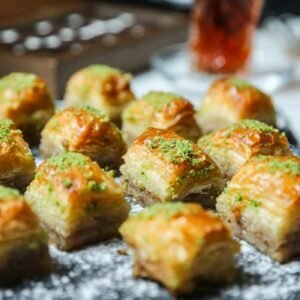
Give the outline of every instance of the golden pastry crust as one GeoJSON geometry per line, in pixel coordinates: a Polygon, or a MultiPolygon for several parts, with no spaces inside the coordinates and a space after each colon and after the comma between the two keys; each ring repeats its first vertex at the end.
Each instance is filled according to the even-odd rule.
{"type": "Polygon", "coordinates": [[[197,117],[199,123],[204,133],[207,133],[227,127],[243,119],[256,119],[274,126],[276,125],[276,113],[271,98],[255,87],[243,80],[231,77],[227,77],[216,80],[209,89],[198,112],[197,117]]]}
{"type": "Polygon", "coordinates": [[[127,184],[127,194],[134,196],[142,205],[148,205],[156,202],[197,200],[206,206],[214,207],[215,202],[215,198],[222,190],[224,186],[224,179],[221,175],[219,169],[209,156],[204,153],[196,144],[181,137],[169,130],[149,128],[140,136],[139,136],[128,150],[124,157],[125,164],[121,167],[121,171],[123,178],[127,184]]]}
{"type": "Polygon", "coordinates": [[[283,262],[287,261],[300,252],[300,248],[298,242],[300,234],[300,159],[293,156],[259,156],[246,163],[229,183],[227,189],[217,198],[217,211],[230,226],[235,234],[240,238],[244,239],[251,243],[257,248],[279,262],[283,262]]]}
{"type": "Polygon", "coordinates": [[[136,101],[130,104],[124,111],[122,117],[122,129],[126,136],[130,144],[141,134],[148,128],[151,127],[163,129],[168,129],[187,139],[191,140],[195,142],[201,135],[201,131],[194,117],[195,113],[193,105],[186,99],[176,94],[163,92],[150,92],[142,97],[140,101],[136,101]]]}
{"type": "Polygon", "coordinates": [[[108,118],[104,113],[99,110],[86,106],[78,106],[65,109],[56,113],[46,125],[42,133],[40,152],[43,158],[47,158],[51,156],[59,154],[66,151],[81,153],[88,156],[102,167],[118,168],[123,161],[122,158],[126,151],[127,147],[121,132],[108,118]]]}
{"type": "Polygon", "coordinates": [[[16,190],[0,186],[0,284],[7,284],[26,277],[30,277],[40,275],[47,273],[51,270],[51,263],[44,234],[40,228],[36,217],[29,206],[25,201],[24,197],[16,190]],[[33,265],[32,261],[36,262],[33,265]]]}
{"type": "Polygon", "coordinates": [[[225,129],[219,130],[205,136],[199,139],[198,144],[202,150],[203,150],[216,162],[226,178],[231,179],[235,173],[239,170],[246,161],[258,155],[291,155],[288,141],[284,133],[280,133],[280,131],[262,122],[255,120],[243,120],[225,129]]]}
{"type": "Polygon", "coordinates": [[[131,75],[105,65],[92,65],[88,67],[80,70],[71,76],[68,82],[65,97],[66,102],[70,105],[85,104],[103,110],[113,122],[119,124],[121,119],[121,113],[126,106],[135,99],[135,97],[130,88],[131,75]]]}
{"type": "Polygon", "coordinates": [[[127,221],[120,227],[120,231],[125,240],[133,251],[134,263],[134,272],[135,276],[151,278],[158,281],[164,285],[174,294],[182,294],[191,292],[197,285],[198,280],[213,282],[226,281],[233,279],[235,271],[234,264],[234,256],[239,250],[238,244],[233,240],[229,231],[220,219],[212,213],[204,211],[199,205],[195,204],[171,203],[165,203],[161,204],[156,204],[135,215],[131,215],[127,221]]]}
{"type": "Polygon", "coordinates": [[[23,133],[25,140],[31,145],[37,145],[39,142],[41,130],[53,114],[54,112],[54,103],[49,93],[48,88],[44,80],[33,74],[25,73],[12,73],[0,79],[0,118],[8,118],[13,120],[17,128],[19,128],[23,133]]]}
{"type": "Polygon", "coordinates": [[[59,248],[67,251],[95,242],[111,238],[117,236],[119,226],[127,217],[129,209],[128,203],[124,200],[123,193],[121,189],[108,174],[103,171],[99,166],[88,157],[78,153],[67,152],[50,158],[41,164],[38,169],[36,177],[27,189],[25,196],[38,216],[42,225],[49,234],[50,242],[55,244],[59,248]]]}
{"type": "Polygon", "coordinates": [[[26,187],[31,181],[34,177],[35,171],[35,162],[27,143],[24,140],[21,131],[14,128],[14,125],[12,121],[8,119],[2,119],[0,122],[0,184],[3,185],[16,188],[22,191],[24,191],[26,187]]]}

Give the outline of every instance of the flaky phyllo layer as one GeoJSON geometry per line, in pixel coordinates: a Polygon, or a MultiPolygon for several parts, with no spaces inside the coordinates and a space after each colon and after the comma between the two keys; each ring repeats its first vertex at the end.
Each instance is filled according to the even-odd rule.
{"type": "Polygon", "coordinates": [[[205,96],[197,115],[198,117],[198,121],[204,133],[206,133],[221,129],[231,125],[243,119],[256,119],[271,125],[276,125],[276,113],[271,98],[258,89],[247,82],[237,78],[227,77],[216,80],[212,85],[205,96]]]}
{"type": "Polygon", "coordinates": [[[196,286],[198,280],[202,280],[215,282],[222,281],[227,281],[233,278],[234,274],[234,256],[239,250],[238,244],[232,240],[230,233],[227,228],[213,213],[204,211],[198,204],[168,203],[156,204],[135,215],[130,216],[128,220],[121,226],[120,231],[125,240],[133,251],[135,276],[148,277],[158,281],[165,285],[168,289],[177,294],[189,292],[196,286]]]}
{"type": "Polygon", "coordinates": [[[138,101],[131,103],[124,111],[122,115],[122,129],[126,135],[129,143],[133,143],[134,139],[144,132],[147,128],[151,127],[163,129],[168,129],[189,140],[195,141],[201,136],[201,131],[197,124],[194,116],[195,112],[192,104],[184,98],[176,94],[163,92],[149,92],[138,101]]]}
{"type": "Polygon", "coordinates": [[[255,120],[243,120],[235,124],[224,129],[216,131],[199,139],[198,144],[218,165],[225,176],[229,179],[237,172],[246,161],[258,155],[287,155],[291,154],[288,141],[284,133],[262,122],[255,120]]]}
{"type": "Polygon", "coordinates": [[[298,241],[300,233],[300,159],[292,156],[281,157],[269,156],[259,156],[242,167],[229,183],[225,191],[221,194],[217,200],[217,211],[228,223],[232,228],[235,234],[253,244],[260,250],[266,253],[276,260],[281,261],[289,260],[293,256],[298,253],[300,249],[298,241]]]}
{"type": "Polygon", "coordinates": [[[149,193],[159,201],[165,201],[182,200],[192,194],[206,193],[209,189],[213,188],[219,191],[223,188],[224,182],[216,165],[196,144],[182,138],[170,131],[150,128],[134,142],[124,157],[125,163],[121,168],[121,171],[125,180],[136,187],[149,193]]]}
{"type": "Polygon", "coordinates": [[[129,208],[127,203],[124,199],[122,190],[109,175],[105,172],[94,162],[88,157],[78,153],[67,152],[57,156],[50,158],[43,163],[38,169],[36,177],[27,190],[26,195],[27,200],[31,205],[39,217],[44,227],[49,234],[51,242],[55,243],[59,247],[67,250],[81,246],[91,242],[116,236],[118,227],[127,216],[129,208]]]}

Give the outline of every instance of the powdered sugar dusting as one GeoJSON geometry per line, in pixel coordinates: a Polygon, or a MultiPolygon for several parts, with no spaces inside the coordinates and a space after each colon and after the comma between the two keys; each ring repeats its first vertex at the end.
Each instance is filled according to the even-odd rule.
{"type": "MultiPolygon", "coordinates": [[[[11,300],[15,299],[22,300],[63,300],[67,299],[90,300],[98,299],[105,300],[117,300],[122,299],[127,300],[150,299],[169,300],[174,299],[165,289],[155,282],[141,279],[135,279],[132,275],[133,262],[129,250],[124,242],[118,239],[114,239],[107,242],[96,245],[77,251],[66,253],[50,247],[50,252],[54,262],[54,269],[51,274],[41,279],[31,280],[26,280],[15,286],[0,289],[0,300],[11,300]],[[124,250],[126,248],[127,255],[119,254],[124,250]]],[[[300,299],[300,259],[281,265],[273,261],[268,257],[260,253],[245,242],[241,242],[241,253],[237,259],[238,274],[236,279],[232,284],[213,286],[202,283],[193,295],[181,299],[192,299],[215,300],[219,299],[234,300],[287,300],[300,299]]],[[[131,205],[133,213],[142,209],[133,199],[127,199],[131,205]]]]}
{"type": "MultiPolygon", "coordinates": [[[[82,250],[66,253],[51,247],[50,251],[54,261],[54,271],[50,275],[38,280],[27,280],[13,287],[1,289],[0,299],[48,300],[53,299],[111,300],[126,299],[130,300],[141,299],[174,299],[167,291],[157,283],[141,279],[135,279],[132,275],[133,264],[130,252],[125,243],[117,238],[107,242],[92,246],[82,250]],[[127,254],[122,255],[118,252],[126,249],[127,254]]],[[[245,242],[241,242],[241,253],[237,259],[238,274],[234,283],[226,285],[212,286],[205,284],[199,284],[199,289],[193,295],[180,299],[226,299],[247,300],[300,299],[300,261],[298,260],[282,265],[278,264],[256,250],[245,242]]],[[[135,211],[141,208],[135,203],[131,202],[135,211]]]]}

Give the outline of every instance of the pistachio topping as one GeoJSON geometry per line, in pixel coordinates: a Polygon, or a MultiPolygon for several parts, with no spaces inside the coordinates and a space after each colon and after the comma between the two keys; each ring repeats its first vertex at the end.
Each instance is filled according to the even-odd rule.
{"type": "Polygon", "coordinates": [[[145,101],[154,107],[154,109],[158,111],[162,109],[164,106],[168,105],[173,101],[180,99],[182,99],[182,97],[176,94],[167,92],[150,92],[148,93],[142,97],[141,101],[145,101]]]}
{"type": "Polygon", "coordinates": [[[8,197],[17,197],[21,196],[21,195],[18,190],[2,186],[0,186],[0,200],[8,197]]]}
{"type": "Polygon", "coordinates": [[[115,68],[110,67],[110,66],[98,64],[94,64],[96,65],[92,65],[88,67],[87,68],[88,72],[92,74],[93,75],[100,76],[104,75],[117,74],[121,74],[121,71],[115,68]]]}
{"type": "Polygon", "coordinates": [[[245,119],[229,127],[225,132],[225,136],[228,137],[236,130],[240,129],[249,130],[255,130],[259,132],[272,133],[279,133],[279,130],[275,128],[260,121],[256,120],[249,119],[245,119]]]}
{"type": "Polygon", "coordinates": [[[251,86],[248,81],[238,78],[234,77],[229,79],[230,83],[237,88],[241,89],[246,88],[250,86],[251,86]]]}
{"type": "Polygon", "coordinates": [[[268,162],[268,166],[271,173],[276,173],[274,172],[280,171],[286,173],[288,173],[294,176],[299,176],[300,174],[300,163],[295,161],[296,160],[289,159],[288,160],[280,161],[273,160],[268,162]]]}
{"type": "Polygon", "coordinates": [[[107,187],[107,183],[105,182],[99,183],[93,180],[89,181],[88,185],[88,189],[91,191],[98,192],[103,192],[107,187]]]}
{"type": "Polygon", "coordinates": [[[21,91],[25,89],[33,87],[35,85],[37,78],[37,76],[33,74],[27,73],[12,73],[0,79],[0,91],[3,91],[7,89],[11,89],[17,92],[21,91]]]}
{"type": "Polygon", "coordinates": [[[90,113],[93,116],[97,118],[101,118],[104,121],[109,121],[109,119],[108,115],[104,112],[100,110],[87,105],[77,105],[74,107],[85,111],[90,113]]]}
{"type": "Polygon", "coordinates": [[[177,139],[167,140],[163,138],[159,137],[155,137],[151,140],[145,140],[145,144],[151,149],[157,149],[166,155],[167,160],[174,164],[179,164],[183,162],[189,163],[196,167],[198,165],[204,160],[199,157],[198,153],[194,149],[194,144],[190,141],[181,139],[177,139]]]}
{"type": "Polygon", "coordinates": [[[194,213],[190,209],[188,205],[183,203],[177,202],[175,203],[160,203],[153,205],[150,207],[136,214],[132,215],[133,217],[138,218],[146,219],[150,219],[157,216],[158,215],[162,215],[164,218],[169,219],[183,213],[194,213]]]}
{"type": "Polygon", "coordinates": [[[13,125],[13,121],[12,121],[9,119],[4,119],[0,120],[0,141],[5,141],[7,142],[9,137],[11,133],[11,129],[13,125]]]}
{"type": "Polygon", "coordinates": [[[46,161],[47,165],[49,165],[55,167],[59,171],[64,171],[64,170],[76,167],[84,167],[89,162],[89,158],[79,153],[69,152],[65,152],[61,154],[50,158],[46,161]]]}

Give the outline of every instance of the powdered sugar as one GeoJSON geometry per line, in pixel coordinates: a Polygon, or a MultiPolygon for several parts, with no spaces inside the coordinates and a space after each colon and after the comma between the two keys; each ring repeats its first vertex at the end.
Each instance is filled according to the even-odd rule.
{"type": "MultiPolygon", "coordinates": [[[[141,299],[172,299],[171,295],[162,287],[156,283],[151,281],[133,278],[132,273],[133,262],[129,250],[125,256],[119,253],[128,248],[123,241],[116,239],[107,242],[92,246],[82,250],[66,253],[51,247],[50,251],[54,261],[54,271],[50,275],[38,280],[27,280],[13,287],[1,289],[0,299],[40,300],[65,299],[75,299],[90,300],[94,299],[109,300],[126,299],[130,300],[141,299]]],[[[205,284],[200,284],[197,292],[185,299],[242,299],[249,300],[298,299],[300,295],[300,261],[296,260],[288,264],[280,265],[266,256],[261,254],[245,242],[241,242],[242,250],[237,260],[238,274],[234,283],[226,285],[212,286],[205,284]]],[[[135,212],[141,208],[130,200],[135,212]]]]}

